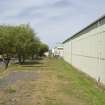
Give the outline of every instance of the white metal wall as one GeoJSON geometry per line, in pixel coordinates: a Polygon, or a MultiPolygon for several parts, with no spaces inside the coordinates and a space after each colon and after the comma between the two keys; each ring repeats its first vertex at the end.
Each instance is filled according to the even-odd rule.
{"type": "Polygon", "coordinates": [[[92,30],[87,33],[80,36],[64,43],[64,59],[75,67],[91,76],[97,80],[100,78],[103,83],[105,84],[105,25],[103,25],[99,27],[92,30]]]}
{"type": "Polygon", "coordinates": [[[71,41],[69,42],[64,44],[64,58],[68,63],[72,63],[71,60],[72,62],[72,58],[71,55],[72,57],[71,53],[72,55],[71,50],[72,47],[71,46],[71,41]]]}

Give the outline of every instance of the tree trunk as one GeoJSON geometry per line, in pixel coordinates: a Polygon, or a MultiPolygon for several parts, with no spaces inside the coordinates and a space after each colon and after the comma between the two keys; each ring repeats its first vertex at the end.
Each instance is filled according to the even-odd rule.
{"type": "Polygon", "coordinates": [[[10,63],[10,58],[8,54],[7,53],[6,57],[3,57],[3,61],[5,64],[5,69],[9,68],[8,67],[9,61],[10,63]]]}
{"type": "Polygon", "coordinates": [[[5,69],[9,68],[8,67],[8,65],[10,61],[11,60],[7,58],[5,61],[5,69]]]}
{"type": "Polygon", "coordinates": [[[34,60],[34,54],[32,54],[32,60],[34,60]]]}
{"type": "Polygon", "coordinates": [[[21,55],[18,55],[18,61],[20,65],[22,62],[21,55]]]}
{"type": "Polygon", "coordinates": [[[23,54],[22,61],[23,65],[25,62],[25,56],[23,54]]]}

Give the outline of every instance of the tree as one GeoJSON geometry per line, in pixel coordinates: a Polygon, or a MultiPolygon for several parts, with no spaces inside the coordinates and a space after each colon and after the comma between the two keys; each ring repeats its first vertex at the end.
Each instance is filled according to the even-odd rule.
{"type": "Polygon", "coordinates": [[[18,35],[16,35],[16,52],[20,63],[24,63],[25,59],[27,58],[34,53],[34,49],[36,48],[37,44],[39,41],[40,40],[36,37],[36,33],[34,33],[34,32],[30,27],[29,25],[22,25],[18,27],[17,28],[18,35]]]}
{"type": "Polygon", "coordinates": [[[45,52],[47,52],[49,49],[47,45],[42,43],[41,42],[39,49],[39,56],[43,56],[45,52]]]}
{"type": "Polygon", "coordinates": [[[48,47],[47,45],[42,43],[36,35],[36,34],[33,30],[29,25],[25,25],[13,26],[5,25],[1,25],[0,28],[0,54],[1,56],[2,54],[3,60],[6,66],[4,67],[7,68],[8,66],[9,62],[13,56],[17,57],[20,64],[25,62],[25,59],[27,59],[31,57],[32,57],[33,60],[34,56],[34,55],[38,55],[42,56],[44,52],[48,51],[48,47]]]}
{"type": "Polygon", "coordinates": [[[11,57],[15,52],[14,40],[13,31],[13,27],[11,26],[0,26],[0,54],[2,55],[4,63],[5,63],[5,68],[7,68],[11,57]]]}
{"type": "Polygon", "coordinates": [[[30,50],[29,49],[30,52],[29,53],[33,61],[34,57],[34,56],[38,56],[40,43],[41,43],[39,39],[39,38],[36,37],[33,41],[30,42],[30,44],[31,44],[29,48],[30,50]]]}

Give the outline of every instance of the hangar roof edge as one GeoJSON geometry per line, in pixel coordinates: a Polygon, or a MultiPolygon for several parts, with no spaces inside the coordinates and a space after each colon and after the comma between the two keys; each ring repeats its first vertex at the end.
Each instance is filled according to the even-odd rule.
{"type": "Polygon", "coordinates": [[[66,39],[66,40],[62,42],[63,44],[75,37],[78,36],[79,33],[85,30],[89,27],[91,27],[91,26],[104,18],[105,18],[105,14],[103,15],[99,18],[94,21],[84,28],[70,37],[66,39]]]}

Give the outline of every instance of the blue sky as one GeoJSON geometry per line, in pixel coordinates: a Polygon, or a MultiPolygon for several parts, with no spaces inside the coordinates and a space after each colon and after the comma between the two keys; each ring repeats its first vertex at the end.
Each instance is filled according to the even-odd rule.
{"type": "Polygon", "coordinates": [[[86,26],[93,21],[102,15],[105,14],[105,0],[0,0],[0,24],[10,24],[12,25],[25,24],[29,23],[38,35],[42,41],[49,44],[50,46],[51,47],[55,45],[55,43],[63,41],[67,38],[69,37],[80,30],[81,29],[86,26]]]}

